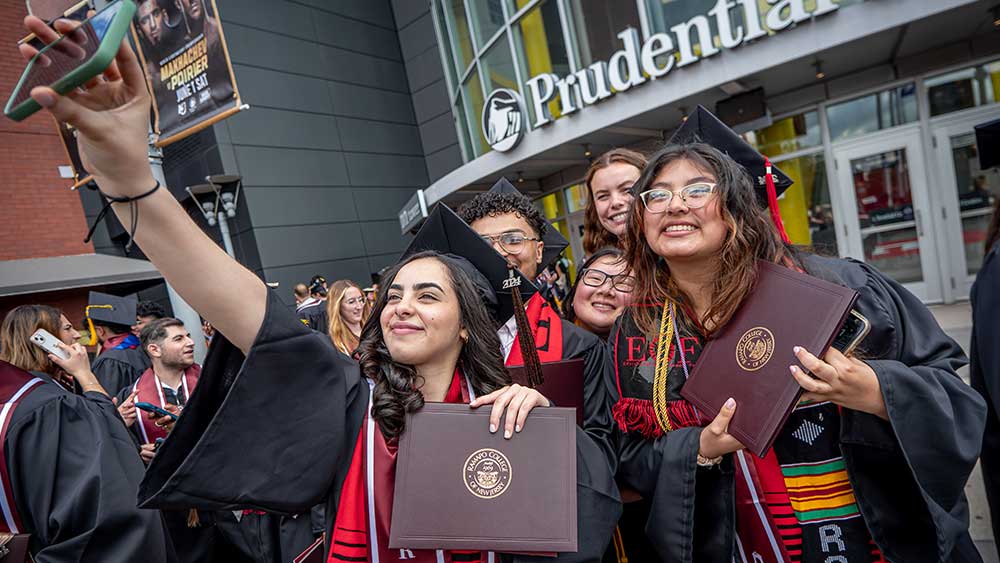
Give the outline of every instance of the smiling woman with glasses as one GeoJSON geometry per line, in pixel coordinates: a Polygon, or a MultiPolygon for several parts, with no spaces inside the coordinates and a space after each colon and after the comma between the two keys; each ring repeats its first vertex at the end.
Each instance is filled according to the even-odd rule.
{"type": "Polygon", "coordinates": [[[369,306],[360,287],[350,280],[338,280],[331,285],[327,298],[328,334],[338,350],[346,355],[351,356],[358,345],[362,326],[367,319],[369,311],[369,306]]]}
{"type": "Polygon", "coordinates": [[[635,286],[635,279],[630,273],[624,260],[624,254],[619,248],[607,247],[597,251],[583,263],[576,282],[569,293],[564,305],[564,317],[578,326],[604,339],[629,302],[630,295],[635,286]]]}

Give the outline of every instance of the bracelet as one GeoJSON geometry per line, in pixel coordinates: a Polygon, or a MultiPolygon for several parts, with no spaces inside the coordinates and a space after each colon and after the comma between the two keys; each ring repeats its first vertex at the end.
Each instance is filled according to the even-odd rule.
{"type": "Polygon", "coordinates": [[[698,466],[703,467],[710,467],[720,464],[724,456],[720,456],[713,458],[708,458],[704,456],[699,452],[697,456],[696,462],[698,466]]]}
{"type": "Polygon", "coordinates": [[[111,196],[97,189],[98,193],[108,201],[100,210],[89,230],[83,242],[89,243],[97,227],[110,209],[114,203],[129,203],[131,218],[131,222],[128,241],[125,247],[126,254],[128,254],[132,247],[134,242],[134,236],[137,228],[138,218],[138,209],[135,202],[151,195],[157,191],[161,186],[160,182],[154,179],[155,183],[154,187],[146,192],[135,196],[111,196]]]}

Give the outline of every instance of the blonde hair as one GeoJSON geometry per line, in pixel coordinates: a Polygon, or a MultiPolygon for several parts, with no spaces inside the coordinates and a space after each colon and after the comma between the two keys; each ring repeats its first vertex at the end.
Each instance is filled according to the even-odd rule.
{"type": "MultiPolygon", "coordinates": [[[[349,280],[337,280],[330,287],[327,300],[328,334],[338,350],[347,355],[351,355],[358,346],[359,342],[359,335],[353,334],[341,314],[341,304],[348,289],[353,288],[358,289],[364,299],[364,293],[358,285],[349,280]]],[[[361,322],[362,326],[367,319],[370,312],[370,303],[365,299],[361,322]]]]}
{"type": "Polygon", "coordinates": [[[0,359],[26,371],[37,371],[53,375],[59,368],[48,359],[47,352],[30,342],[31,335],[37,330],[41,328],[58,337],[60,329],[61,310],[45,305],[23,305],[15,308],[6,315],[0,328],[0,359]]]}

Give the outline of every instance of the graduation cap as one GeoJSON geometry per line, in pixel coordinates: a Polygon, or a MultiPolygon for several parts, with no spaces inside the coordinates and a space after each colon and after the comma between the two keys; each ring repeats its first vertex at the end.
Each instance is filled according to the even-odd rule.
{"type": "Polygon", "coordinates": [[[508,262],[453,211],[445,205],[437,205],[427,218],[402,256],[401,260],[419,252],[430,250],[464,259],[456,262],[469,274],[469,270],[460,262],[465,261],[475,270],[475,274],[470,276],[480,287],[487,305],[492,306],[491,313],[498,324],[504,324],[515,312],[513,291],[518,289],[522,300],[530,298],[538,289],[522,274],[509,266],[508,262]],[[520,281],[510,281],[512,271],[515,279],[520,281]]]}
{"type": "Polygon", "coordinates": [[[85,310],[89,330],[91,336],[89,346],[98,343],[94,323],[117,325],[125,327],[130,327],[136,323],[137,299],[119,297],[98,292],[90,291],[88,305],[85,310]]]}
{"type": "Polygon", "coordinates": [[[667,144],[705,143],[726,154],[748,171],[754,183],[755,192],[759,203],[770,210],[772,219],[785,242],[789,242],[778,212],[777,198],[794,183],[792,179],[776,167],[772,166],[769,159],[754,148],[703,106],[698,105],[671,137],[667,144]]]}
{"type": "Polygon", "coordinates": [[[1000,118],[992,121],[975,126],[976,141],[979,157],[980,169],[985,170],[1000,165],[1000,118]]]}
{"type": "MultiPolygon", "coordinates": [[[[557,230],[550,224],[545,233],[541,238],[544,245],[542,257],[538,270],[542,271],[553,263],[569,244],[568,240],[557,230]]],[[[526,199],[529,199],[522,194],[505,178],[501,177],[493,186],[488,193],[511,193],[526,199]]]]}

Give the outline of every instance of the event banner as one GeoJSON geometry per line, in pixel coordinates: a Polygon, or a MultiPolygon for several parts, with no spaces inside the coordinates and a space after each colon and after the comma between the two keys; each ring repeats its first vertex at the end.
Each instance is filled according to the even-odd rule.
{"type": "Polygon", "coordinates": [[[230,61],[215,0],[139,0],[132,30],[140,60],[144,67],[149,87],[154,99],[154,131],[157,136],[157,146],[163,146],[175,142],[239,111],[242,105],[230,61]]]}

